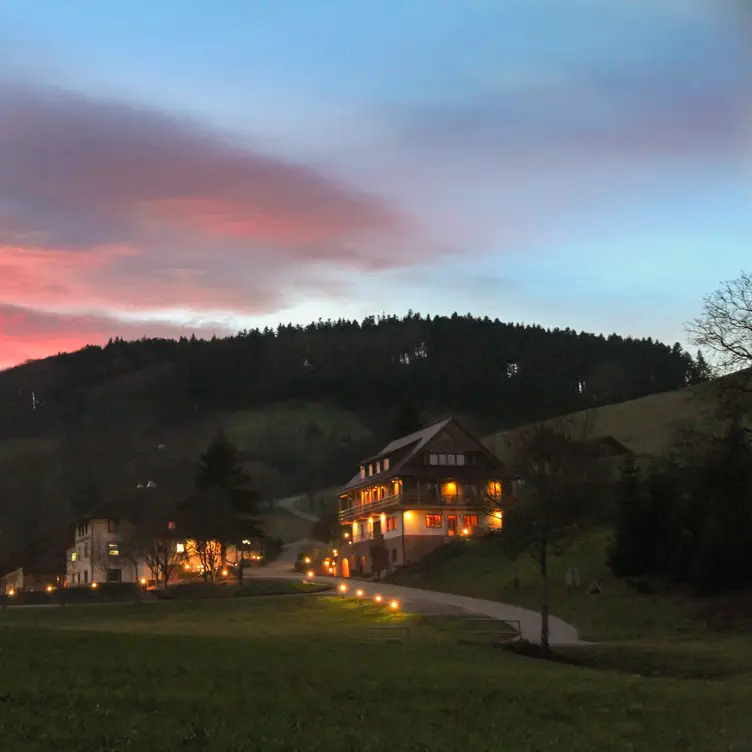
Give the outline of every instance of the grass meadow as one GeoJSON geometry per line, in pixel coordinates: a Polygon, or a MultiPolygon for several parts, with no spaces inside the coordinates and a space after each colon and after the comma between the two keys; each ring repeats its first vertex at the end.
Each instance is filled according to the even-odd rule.
{"type": "Polygon", "coordinates": [[[16,751],[53,749],[62,752],[210,750],[225,752],[284,750],[456,750],[486,752],[490,750],[744,750],[752,732],[748,708],[752,693],[749,674],[715,679],[639,677],[618,671],[551,663],[520,656],[481,640],[469,645],[460,621],[396,613],[327,595],[51,609],[8,609],[0,614],[0,748],[16,751]],[[404,644],[368,640],[372,626],[410,626],[410,640],[404,644]]]}

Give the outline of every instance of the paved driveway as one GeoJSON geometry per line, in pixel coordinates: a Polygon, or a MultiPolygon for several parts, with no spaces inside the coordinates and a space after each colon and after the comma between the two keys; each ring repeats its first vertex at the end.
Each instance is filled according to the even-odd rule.
{"type": "MultiPolygon", "coordinates": [[[[344,581],[349,588],[343,597],[356,597],[356,589],[363,589],[365,598],[380,594],[386,599],[396,599],[403,602],[417,601],[461,609],[469,613],[481,615],[509,623],[515,628],[519,627],[522,638],[540,644],[541,617],[539,613],[519,607],[492,601],[436,591],[405,587],[383,583],[331,577],[317,576],[315,581],[339,586],[344,581]]],[[[278,560],[267,566],[253,571],[254,576],[264,578],[300,579],[301,575],[292,569],[298,551],[310,547],[312,541],[307,540],[287,545],[278,560]]],[[[575,627],[554,616],[549,617],[550,644],[561,646],[583,644],[575,627]]]]}

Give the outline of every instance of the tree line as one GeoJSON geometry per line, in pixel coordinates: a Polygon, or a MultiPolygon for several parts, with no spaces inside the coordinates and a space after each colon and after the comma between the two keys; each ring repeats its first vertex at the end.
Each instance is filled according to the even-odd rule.
{"type": "Polygon", "coordinates": [[[114,338],[105,347],[91,346],[0,372],[0,554],[29,541],[87,511],[116,490],[149,480],[179,496],[191,492],[194,441],[203,440],[206,425],[218,427],[235,411],[266,409],[269,405],[317,403],[349,416],[361,427],[358,433],[346,423],[324,426],[316,419],[284,431],[271,423],[268,434],[241,448],[243,462],[261,496],[267,499],[292,493],[309,492],[344,482],[359,459],[375,451],[388,440],[433,419],[456,414],[479,435],[605,403],[634,398],[703,381],[709,374],[703,358],[653,340],[594,335],[566,329],[549,329],[469,316],[424,316],[412,313],[405,316],[370,317],[360,322],[341,320],[247,331],[225,338],[146,339],[130,342],[114,338]],[[165,451],[157,450],[167,432],[178,437],[165,451]]]}
{"type": "Polygon", "coordinates": [[[368,317],[361,322],[342,320],[246,331],[224,338],[146,339],[130,342],[115,338],[104,347],[92,346],[0,372],[0,438],[43,435],[77,422],[86,405],[97,401],[100,388],[117,382],[117,389],[109,391],[107,409],[126,425],[148,414],[149,420],[173,422],[210,411],[247,409],[284,400],[327,400],[377,418],[399,402],[414,401],[424,410],[465,414],[479,418],[482,430],[500,429],[588,407],[640,397],[700,382],[709,376],[703,356],[691,356],[678,343],[670,346],[651,339],[635,339],[508,323],[469,315],[429,316],[411,313],[405,316],[368,317]]]}

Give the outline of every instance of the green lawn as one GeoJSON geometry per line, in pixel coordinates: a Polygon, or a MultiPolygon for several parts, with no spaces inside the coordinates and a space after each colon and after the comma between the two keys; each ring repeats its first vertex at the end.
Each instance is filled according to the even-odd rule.
{"type": "MultiPolygon", "coordinates": [[[[586,640],[619,641],[651,638],[700,637],[708,632],[705,620],[698,610],[698,604],[680,596],[663,593],[655,595],[640,594],[624,582],[613,577],[605,563],[609,532],[597,531],[583,534],[559,557],[550,560],[550,591],[551,613],[576,626],[586,640]],[[581,582],[579,588],[567,588],[565,577],[569,567],[579,568],[581,582]],[[592,580],[597,580],[602,590],[601,595],[587,595],[587,589],[592,580]]],[[[459,541],[455,556],[438,555],[392,575],[388,581],[400,584],[474,596],[519,605],[536,610],[540,608],[541,590],[540,577],[532,557],[523,556],[516,562],[509,561],[497,544],[486,539],[459,541]]]]}
{"type": "Polygon", "coordinates": [[[0,613],[0,744],[2,749],[89,752],[204,750],[239,752],[243,750],[407,750],[485,752],[492,750],[700,750],[742,749],[752,733],[748,707],[752,692],[749,675],[719,680],[653,679],[533,660],[487,646],[458,644],[456,627],[395,613],[326,596],[273,599],[228,599],[217,602],[11,610],[0,613]],[[369,643],[367,626],[411,624],[412,636],[408,644],[369,643]]]}

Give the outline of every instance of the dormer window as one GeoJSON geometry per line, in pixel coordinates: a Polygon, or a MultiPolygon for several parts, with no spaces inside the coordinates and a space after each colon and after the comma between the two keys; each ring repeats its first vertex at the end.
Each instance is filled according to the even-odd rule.
{"type": "Polygon", "coordinates": [[[366,477],[366,469],[365,465],[361,465],[363,466],[360,466],[360,478],[363,479],[366,477]]]}
{"type": "Polygon", "coordinates": [[[378,474],[381,472],[381,461],[377,461],[376,464],[375,469],[375,473],[378,474]]]}
{"type": "Polygon", "coordinates": [[[373,464],[369,464],[368,467],[368,476],[372,476],[373,474],[373,464]]]}
{"type": "Polygon", "coordinates": [[[388,457],[387,457],[383,459],[383,470],[385,471],[389,470],[390,465],[390,461],[388,457]]]}

